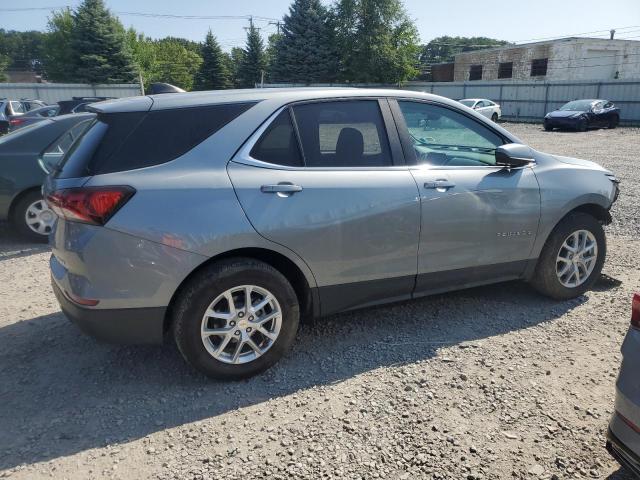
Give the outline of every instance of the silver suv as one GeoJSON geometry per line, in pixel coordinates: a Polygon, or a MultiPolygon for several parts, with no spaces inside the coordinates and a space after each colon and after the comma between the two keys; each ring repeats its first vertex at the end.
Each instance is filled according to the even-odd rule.
{"type": "Polygon", "coordinates": [[[98,118],[75,143],[45,185],[46,200],[59,217],[51,238],[53,287],[64,312],[86,332],[110,342],[157,343],[170,331],[187,361],[205,374],[220,378],[248,377],[273,365],[293,342],[300,319],[501,281],[525,279],[542,293],[561,300],[583,294],[599,276],[607,250],[603,226],[611,221],[609,210],[619,191],[612,173],[591,162],[549,155],[531,149],[506,130],[456,101],[416,92],[355,89],[262,89],[234,91],[169,94],[103,102],[92,106],[98,118]]]}

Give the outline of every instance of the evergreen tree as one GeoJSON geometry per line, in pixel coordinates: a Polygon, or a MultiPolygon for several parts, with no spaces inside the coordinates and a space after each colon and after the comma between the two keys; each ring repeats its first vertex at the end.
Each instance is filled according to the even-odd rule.
{"type": "Polygon", "coordinates": [[[231,82],[235,88],[240,88],[240,83],[239,73],[241,65],[244,61],[244,55],[245,53],[243,49],[239,47],[232,47],[230,54],[225,54],[225,58],[231,77],[231,82]]]}
{"type": "Polygon", "coordinates": [[[7,69],[9,64],[9,57],[0,54],[0,82],[6,82],[8,79],[6,72],[7,69]]]}
{"type": "Polygon", "coordinates": [[[73,15],[73,28],[71,38],[71,47],[75,61],[75,81],[95,84],[100,83],[128,83],[133,81],[137,78],[131,55],[125,44],[125,34],[124,29],[117,18],[112,16],[101,0],[84,0],[73,15]]]}
{"type": "Polygon", "coordinates": [[[332,18],[335,26],[340,59],[340,75],[343,79],[356,82],[396,83],[412,78],[418,73],[417,69],[419,48],[417,30],[414,24],[408,17],[400,0],[339,0],[337,4],[332,18]]]}
{"type": "Polygon", "coordinates": [[[251,20],[247,35],[247,42],[244,51],[243,58],[238,70],[238,82],[240,87],[245,88],[253,88],[256,84],[260,82],[266,68],[266,56],[263,41],[258,30],[251,20]]]}
{"type": "Polygon", "coordinates": [[[276,51],[275,60],[272,64],[271,74],[274,80],[283,82],[306,83],[331,82],[334,76],[336,57],[333,46],[333,37],[329,22],[329,16],[325,7],[317,0],[295,0],[289,9],[289,14],[285,16],[281,37],[276,45],[276,51]]]}
{"type": "Polygon", "coordinates": [[[230,73],[227,66],[227,62],[219,45],[211,30],[209,30],[206,36],[205,42],[201,49],[201,53],[203,61],[196,75],[194,85],[194,90],[214,90],[230,88],[231,84],[230,73]]]}
{"type": "Polygon", "coordinates": [[[73,28],[73,17],[70,9],[67,8],[59,12],[54,12],[48,21],[48,33],[44,42],[44,60],[47,79],[56,82],[68,82],[73,83],[75,80],[75,72],[68,66],[73,65],[74,57],[71,47],[70,41],[73,28]]]}

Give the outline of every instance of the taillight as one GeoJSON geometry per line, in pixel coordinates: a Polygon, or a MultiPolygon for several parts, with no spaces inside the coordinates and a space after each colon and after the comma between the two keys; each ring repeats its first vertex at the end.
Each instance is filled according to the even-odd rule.
{"type": "Polygon", "coordinates": [[[640,293],[635,293],[633,297],[632,306],[631,325],[636,328],[640,329],[640,293]]]}
{"type": "Polygon", "coordinates": [[[111,186],[107,187],[86,187],[63,189],[55,191],[47,195],[46,202],[57,215],[71,221],[100,225],[104,225],[128,199],[136,192],[133,188],[126,186],[111,186]]]}
{"type": "Polygon", "coordinates": [[[26,120],[18,118],[14,118],[9,120],[9,124],[12,126],[17,126],[22,124],[26,122],[26,120]]]}

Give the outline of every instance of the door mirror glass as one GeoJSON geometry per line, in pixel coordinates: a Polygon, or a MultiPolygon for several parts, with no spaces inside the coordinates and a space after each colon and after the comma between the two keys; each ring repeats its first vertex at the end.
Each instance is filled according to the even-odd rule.
{"type": "Polygon", "coordinates": [[[500,146],[495,150],[495,154],[496,164],[512,168],[515,167],[522,167],[535,162],[531,148],[525,145],[512,143],[500,146]]]}

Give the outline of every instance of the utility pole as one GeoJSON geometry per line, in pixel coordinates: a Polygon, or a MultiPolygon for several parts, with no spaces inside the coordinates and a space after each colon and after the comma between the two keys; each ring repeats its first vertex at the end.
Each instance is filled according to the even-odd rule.
{"type": "Polygon", "coordinates": [[[611,29],[610,32],[610,40],[613,40],[614,38],[614,36],[616,31],[615,29],[611,29]]]}
{"type": "Polygon", "coordinates": [[[270,22],[267,24],[271,25],[275,25],[277,28],[277,33],[279,36],[281,31],[281,27],[283,23],[283,22],[279,21],[274,22],[270,22]]]}

